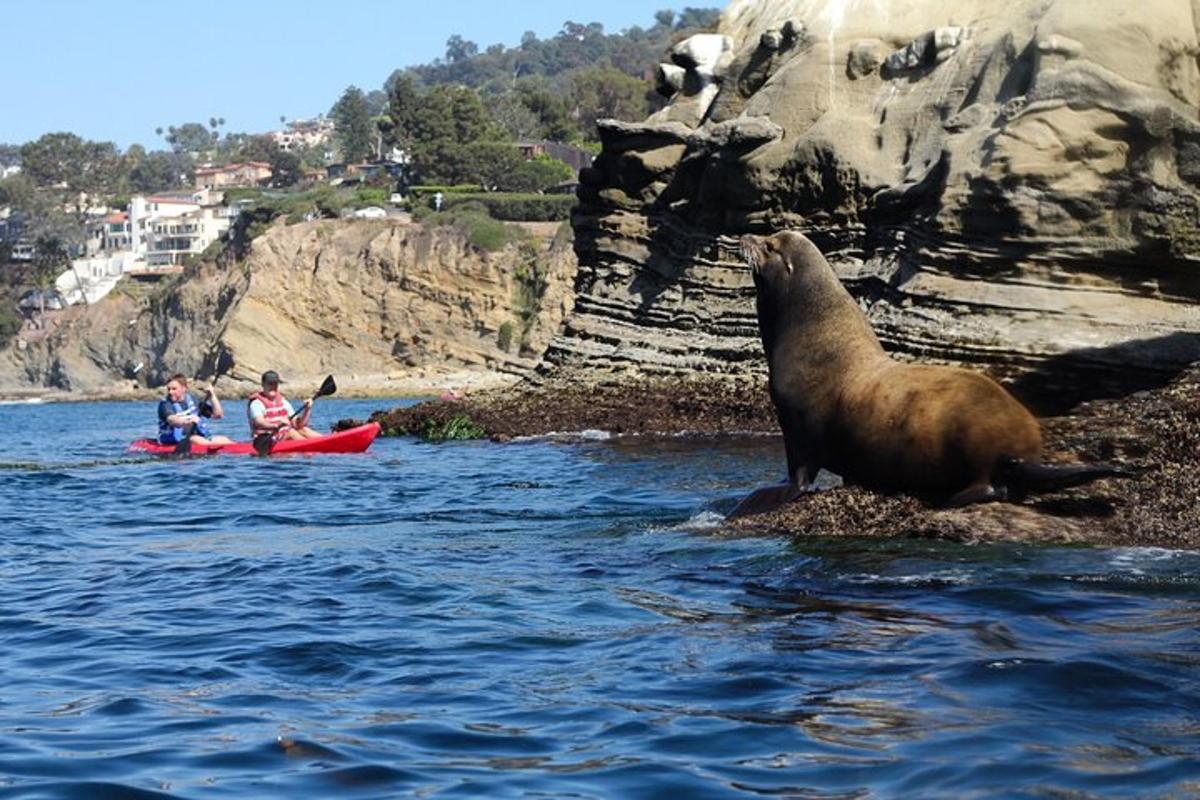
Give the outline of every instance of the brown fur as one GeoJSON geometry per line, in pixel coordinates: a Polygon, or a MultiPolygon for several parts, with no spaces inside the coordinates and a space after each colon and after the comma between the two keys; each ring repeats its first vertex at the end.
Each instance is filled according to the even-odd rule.
{"type": "Polygon", "coordinates": [[[800,233],[785,231],[769,237],[744,236],[741,249],[754,273],[760,331],[768,361],[770,389],[785,440],[790,484],[806,488],[823,466],[847,481],[884,491],[906,491],[954,503],[997,498],[993,480],[1004,461],[1037,462],[1041,453],[1041,435],[1036,419],[1002,387],[984,375],[960,368],[900,363],[887,356],[858,305],[842,285],[819,250],[800,233]]]}

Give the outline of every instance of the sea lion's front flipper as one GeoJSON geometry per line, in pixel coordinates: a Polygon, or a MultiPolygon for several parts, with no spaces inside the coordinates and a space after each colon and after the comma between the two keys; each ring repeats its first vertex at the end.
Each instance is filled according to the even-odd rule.
{"type": "Polygon", "coordinates": [[[727,519],[731,519],[764,513],[772,510],[794,501],[800,497],[803,491],[797,484],[790,482],[760,488],[752,492],[738,503],[736,507],[728,514],[727,519]]]}

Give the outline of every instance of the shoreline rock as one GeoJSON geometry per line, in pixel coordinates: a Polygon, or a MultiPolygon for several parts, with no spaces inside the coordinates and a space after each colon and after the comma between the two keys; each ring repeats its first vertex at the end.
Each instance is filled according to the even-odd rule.
{"type": "MultiPolygon", "coordinates": [[[[778,511],[725,523],[722,533],[801,536],[855,536],[947,539],[966,543],[995,542],[1200,549],[1200,361],[1167,386],[1120,398],[1088,402],[1066,415],[1041,419],[1048,460],[1066,462],[1077,460],[1113,462],[1137,469],[1139,476],[1123,480],[1107,479],[1082,487],[1033,496],[1020,503],[994,503],[949,510],[929,506],[910,496],[880,494],[857,487],[840,487],[814,493],[778,511]]],[[[565,382],[527,383],[454,401],[434,401],[373,415],[391,435],[418,434],[428,419],[440,423],[465,414],[495,440],[597,429],[619,436],[764,434],[779,435],[765,383],[752,378],[665,379],[628,377],[589,384],[565,382]]],[[[784,459],[780,441],[779,462],[782,476],[784,459]]]]}

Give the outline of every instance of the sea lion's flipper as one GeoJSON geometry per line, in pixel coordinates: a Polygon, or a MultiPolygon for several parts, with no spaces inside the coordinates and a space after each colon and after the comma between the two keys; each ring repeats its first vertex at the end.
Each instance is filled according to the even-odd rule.
{"type": "Polygon", "coordinates": [[[1048,492],[1080,485],[1102,478],[1130,478],[1138,476],[1138,471],[1118,465],[1100,463],[1092,464],[1052,464],[1032,463],[1014,458],[1006,458],[1002,462],[997,470],[997,480],[1020,494],[1030,491],[1037,492],[1048,492]]]}
{"type": "Polygon", "coordinates": [[[1009,492],[1003,487],[997,488],[989,483],[972,485],[950,497],[943,506],[947,508],[956,508],[973,504],[989,502],[1001,502],[1007,500],[1009,492]]]}
{"type": "Polygon", "coordinates": [[[767,512],[794,501],[803,493],[802,489],[794,483],[788,482],[781,484],[759,488],[748,495],[728,514],[727,519],[733,519],[767,512]]]}

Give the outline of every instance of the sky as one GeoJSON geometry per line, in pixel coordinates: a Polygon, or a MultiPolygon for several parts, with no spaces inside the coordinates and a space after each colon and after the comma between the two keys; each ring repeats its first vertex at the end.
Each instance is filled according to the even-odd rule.
{"type": "Polygon", "coordinates": [[[115,3],[78,0],[3,2],[0,42],[0,143],[21,144],[48,132],[69,131],[88,139],[113,142],[123,150],[135,142],[153,150],[167,148],[154,129],[221,116],[227,121],[222,131],[255,133],[280,128],[280,117],[303,118],[326,112],[349,84],[367,91],[379,88],[394,69],[429,62],[444,55],[446,40],[455,33],[478,44],[481,50],[494,43],[516,46],[525,30],[545,39],[556,34],[566,21],[603,23],[606,32],[652,26],[656,9],[721,6],[722,2],[610,0],[345,0],[335,3],[300,0],[192,0],[188,2],[137,0],[115,3]]]}

